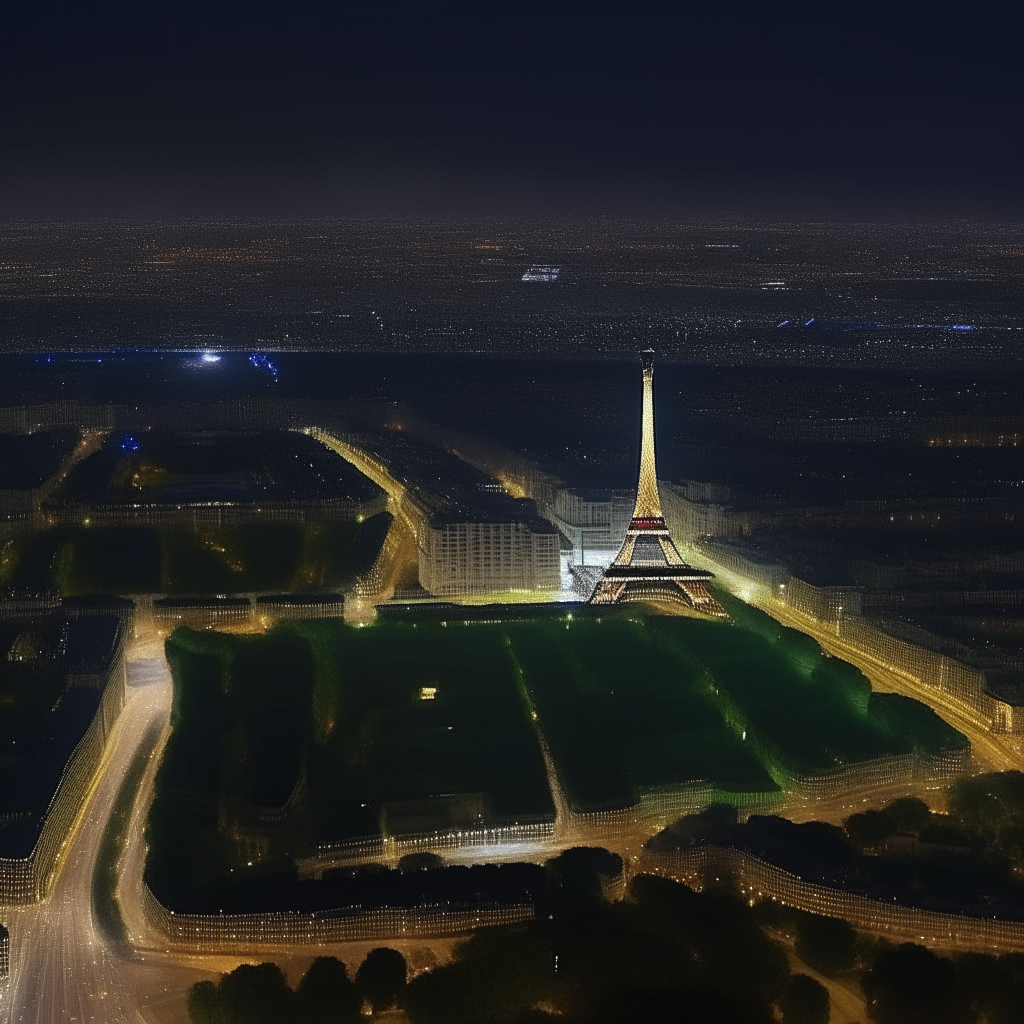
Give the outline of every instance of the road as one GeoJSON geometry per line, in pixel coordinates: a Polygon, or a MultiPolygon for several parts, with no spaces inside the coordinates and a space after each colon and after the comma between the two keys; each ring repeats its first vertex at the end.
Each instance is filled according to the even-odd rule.
{"type": "Polygon", "coordinates": [[[792,942],[780,934],[771,936],[786,946],[791,969],[794,974],[806,974],[825,987],[829,993],[830,1009],[829,1024],[865,1024],[869,1020],[866,1001],[855,981],[839,981],[821,974],[810,967],[797,957],[792,947],[792,942]]]}
{"type": "Polygon", "coordinates": [[[144,996],[188,984],[187,978],[137,959],[128,951],[119,949],[98,930],[92,913],[92,882],[99,848],[114,799],[140,741],[152,723],[166,720],[170,704],[170,679],[158,647],[155,652],[134,650],[129,665],[128,701],[115,726],[89,798],[73,832],[66,859],[48,899],[40,904],[5,911],[11,935],[12,976],[0,1005],[0,1020],[36,1024],[57,1024],[61,1022],[132,1022],[150,1020],[138,1011],[144,996]]]}
{"type": "Polygon", "coordinates": [[[418,580],[418,539],[425,525],[430,510],[405,483],[393,475],[385,465],[368,453],[318,428],[309,428],[306,432],[332,450],[379,486],[388,496],[388,509],[394,518],[382,550],[387,562],[381,568],[379,578],[368,583],[373,591],[359,592],[346,601],[345,618],[349,621],[367,623],[376,616],[375,605],[391,597],[397,585],[418,580]]]}

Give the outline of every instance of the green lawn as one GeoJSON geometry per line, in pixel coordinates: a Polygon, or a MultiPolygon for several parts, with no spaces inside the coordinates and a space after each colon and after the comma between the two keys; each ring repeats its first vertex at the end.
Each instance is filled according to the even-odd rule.
{"type": "Polygon", "coordinates": [[[793,778],[830,772],[877,757],[914,751],[926,758],[943,749],[965,747],[967,740],[921,703],[893,695],[872,693],[867,679],[853,666],[824,654],[814,640],[725,595],[719,596],[732,615],[732,622],[678,617],[645,616],[625,609],[600,616],[509,626],[512,641],[572,805],[581,811],[627,806],[645,794],[700,780],[726,793],[763,792],[785,787],[793,778]]]}
{"type": "Polygon", "coordinates": [[[251,856],[241,836],[260,833],[268,857],[311,850],[317,843],[378,835],[382,827],[393,834],[552,819],[554,810],[540,750],[513,662],[501,630],[448,630],[440,624],[391,623],[362,629],[334,621],[284,623],[265,636],[242,636],[179,630],[166,642],[175,688],[172,734],[160,772],[151,826],[157,872],[190,862],[194,878],[226,870],[251,856]],[[279,824],[261,825],[259,808],[279,808],[288,803],[288,816],[279,824]],[[420,699],[424,687],[435,687],[434,699],[420,699]]]}
{"type": "Polygon", "coordinates": [[[334,620],[283,623],[263,637],[178,630],[167,643],[175,685],[174,729],[160,776],[151,825],[156,860],[165,866],[192,861],[194,877],[226,870],[252,855],[252,836],[265,857],[301,854],[326,841],[551,818],[553,808],[536,729],[545,736],[572,808],[584,812],[632,806],[645,795],[700,782],[732,797],[780,790],[796,777],[825,773],[881,756],[914,751],[924,757],[968,742],[922,704],[905,698],[873,693],[859,670],[824,654],[813,640],[724,595],[733,622],[644,615],[636,609],[494,622],[436,618],[384,619],[362,629],[334,620]],[[287,818],[269,825],[259,810],[288,804],[287,818]]]}

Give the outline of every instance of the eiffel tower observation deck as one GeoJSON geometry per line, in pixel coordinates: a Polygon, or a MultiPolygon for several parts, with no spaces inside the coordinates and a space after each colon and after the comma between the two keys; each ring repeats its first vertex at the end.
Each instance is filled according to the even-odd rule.
{"type": "Polygon", "coordinates": [[[639,478],[635,508],[620,551],[597,585],[590,600],[591,604],[611,604],[629,602],[669,602],[680,603],[696,611],[718,617],[728,617],[726,612],[704,585],[714,574],[688,565],[677,550],[663,517],[658,489],[655,456],[653,395],[654,351],[649,349],[641,353],[643,377],[642,432],[639,478]]]}

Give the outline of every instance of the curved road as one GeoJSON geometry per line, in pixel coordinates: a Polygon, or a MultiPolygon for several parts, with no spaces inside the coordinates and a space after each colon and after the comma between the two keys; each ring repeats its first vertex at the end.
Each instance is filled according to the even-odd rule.
{"type": "Polygon", "coordinates": [[[118,790],[141,739],[153,723],[167,720],[170,704],[170,679],[158,646],[155,651],[134,650],[128,664],[127,703],[116,724],[91,792],[69,842],[67,857],[48,899],[37,905],[7,909],[6,916],[11,934],[12,976],[0,1004],[0,1021],[57,1024],[61,1022],[131,1022],[153,1020],[139,1009],[157,993],[191,983],[191,978],[178,976],[120,949],[99,931],[92,914],[92,881],[101,840],[118,790]]]}

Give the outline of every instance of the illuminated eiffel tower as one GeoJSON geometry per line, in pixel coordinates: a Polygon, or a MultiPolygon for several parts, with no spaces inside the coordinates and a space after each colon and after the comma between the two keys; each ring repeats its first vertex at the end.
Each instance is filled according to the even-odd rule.
{"type": "Polygon", "coordinates": [[[727,617],[727,613],[705,587],[704,582],[712,578],[714,574],[688,565],[678,552],[663,518],[658,489],[655,459],[653,393],[654,351],[649,349],[641,353],[643,376],[642,435],[638,489],[634,513],[617,557],[605,571],[590,600],[591,604],[609,604],[644,601],[665,601],[680,602],[698,611],[717,617],[727,617]]]}

